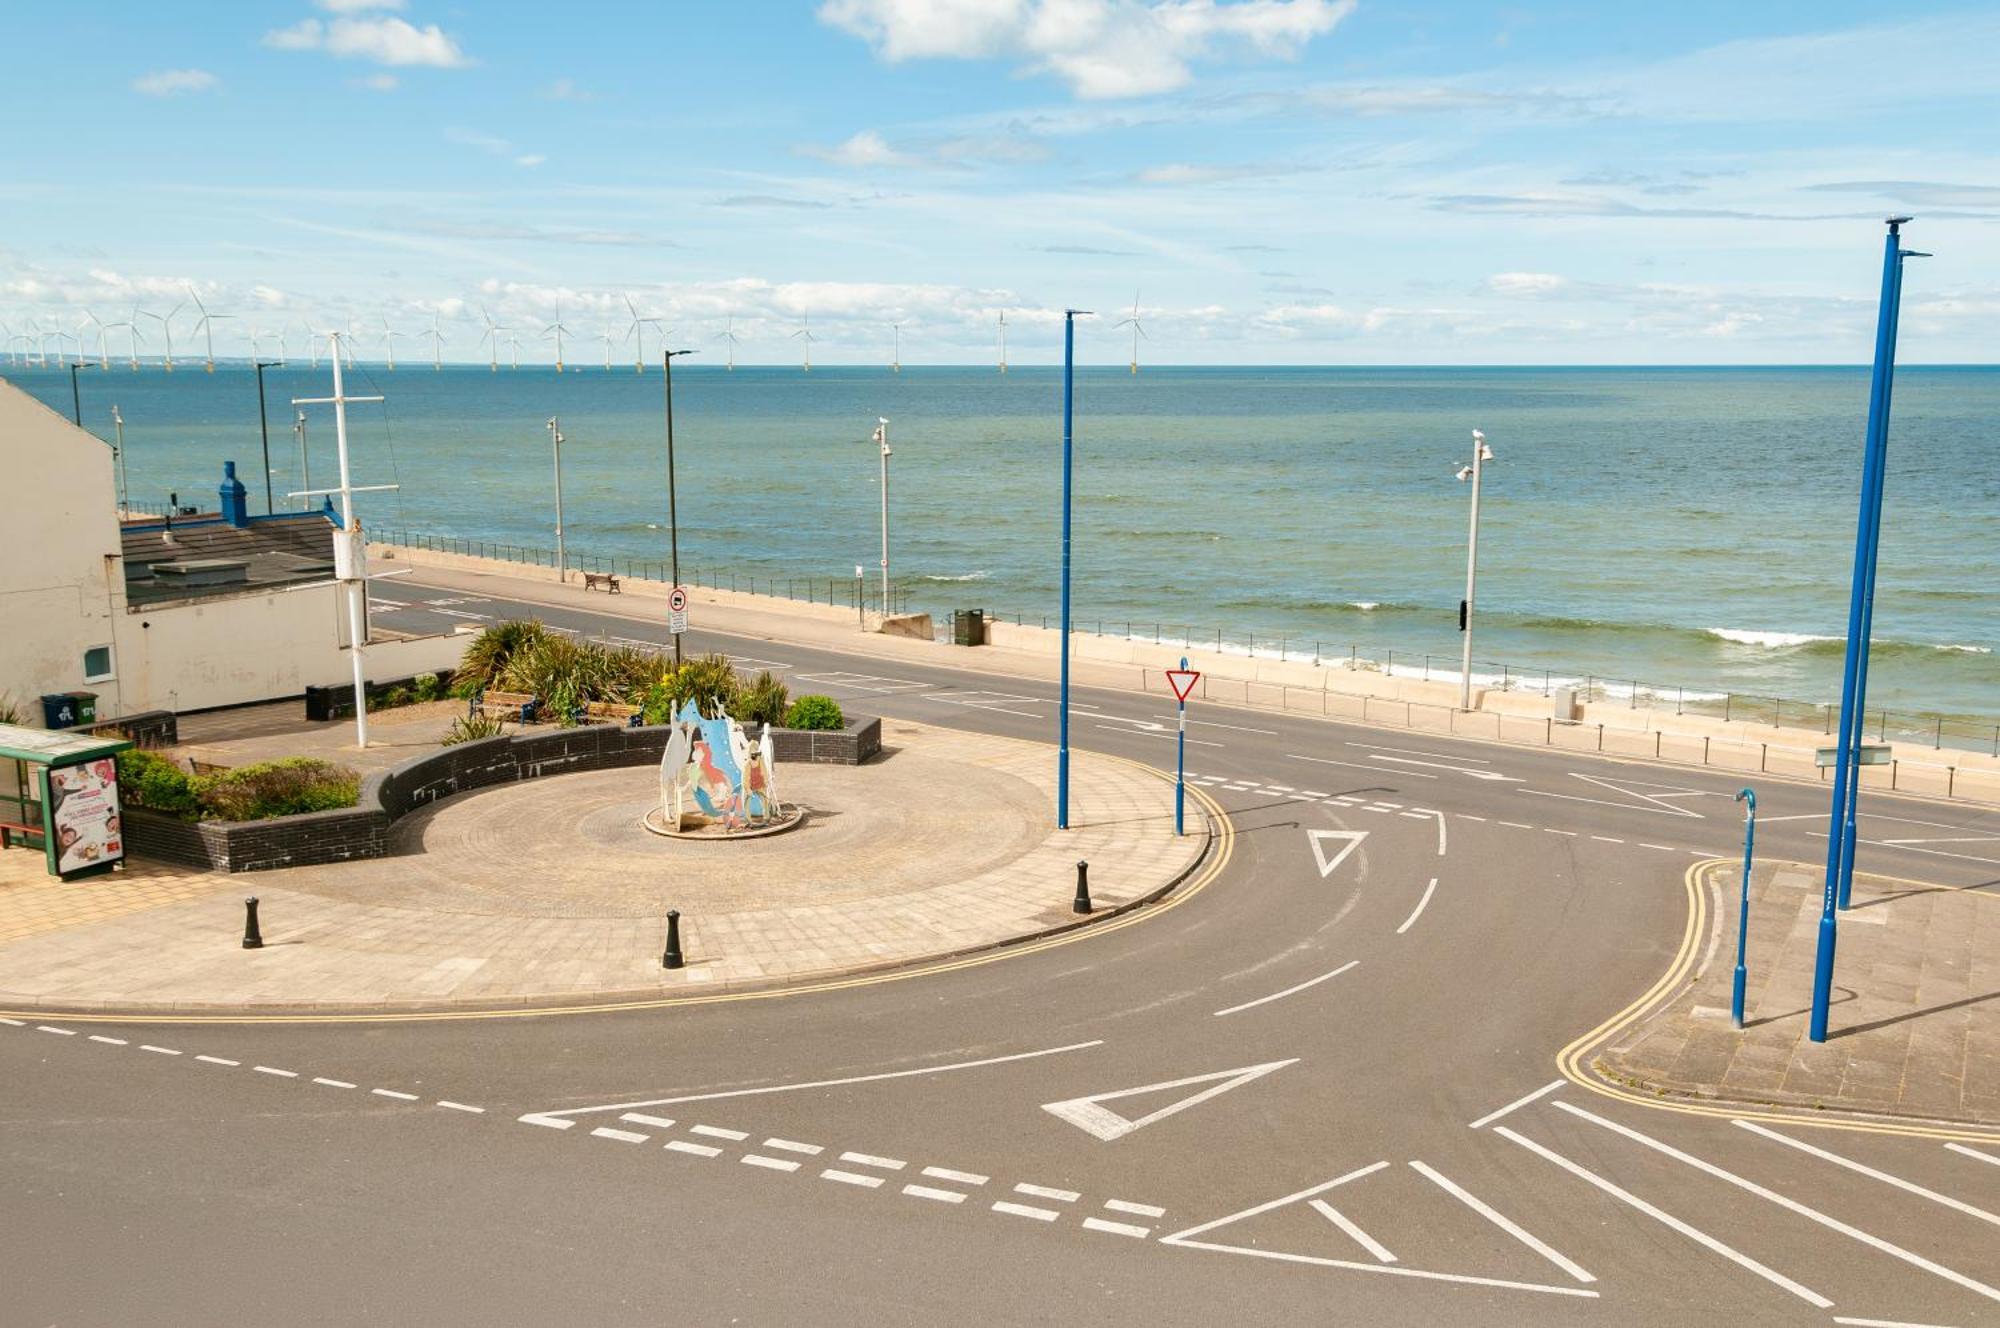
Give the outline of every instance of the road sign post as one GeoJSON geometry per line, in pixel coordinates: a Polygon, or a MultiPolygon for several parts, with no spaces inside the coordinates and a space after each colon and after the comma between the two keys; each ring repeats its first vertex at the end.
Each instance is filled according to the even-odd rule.
{"type": "Polygon", "coordinates": [[[1745,786],[1736,797],[1746,805],[1744,856],[1740,899],[1736,961],[1733,978],[1731,1014],[1732,1026],[1739,1030],[1743,1028],[1747,977],[1745,958],[1747,942],[1747,919],[1749,904],[1750,882],[1753,861],[1756,806],[1756,796],[1753,789],[1745,786]]]}
{"type": "MultiPolygon", "coordinates": [[[[669,622],[670,634],[677,638],[687,631],[689,595],[685,586],[675,585],[670,592],[668,603],[670,613],[669,622]]],[[[677,639],[675,643],[678,649],[679,643],[677,639]]]]}
{"type": "Polygon", "coordinates": [[[1177,698],[1177,741],[1175,819],[1175,832],[1177,837],[1184,834],[1186,701],[1201,674],[1188,669],[1188,659],[1183,656],[1178,669],[1167,671],[1166,676],[1177,698]]]}

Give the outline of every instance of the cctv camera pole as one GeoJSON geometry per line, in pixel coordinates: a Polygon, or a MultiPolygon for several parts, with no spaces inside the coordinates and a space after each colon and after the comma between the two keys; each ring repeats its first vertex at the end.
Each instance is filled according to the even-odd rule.
{"type": "Polygon", "coordinates": [[[1469,471],[1461,470],[1458,477],[1462,480],[1469,477],[1471,484],[1467,577],[1465,596],[1461,609],[1460,629],[1463,637],[1462,650],[1461,710],[1471,710],[1472,621],[1475,600],[1478,535],[1483,460],[1491,456],[1482,431],[1473,430],[1473,456],[1469,471]]]}
{"type": "Polygon", "coordinates": [[[556,562],[559,582],[566,582],[566,557],[564,539],[563,506],[561,460],[561,447],[564,440],[557,418],[551,416],[546,426],[552,438],[554,478],[556,562]]]}

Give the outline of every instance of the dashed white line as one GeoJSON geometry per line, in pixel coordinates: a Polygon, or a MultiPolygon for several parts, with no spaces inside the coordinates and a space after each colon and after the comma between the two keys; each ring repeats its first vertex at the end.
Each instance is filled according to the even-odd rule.
{"type": "Polygon", "coordinates": [[[1433,895],[1439,880],[1433,876],[1413,911],[1397,929],[1395,934],[1402,935],[1418,920],[1433,895]]]}
{"type": "Polygon", "coordinates": [[[1942,1326],[1904,1321],[1838,1316],[1834,1316],[1833,1323],[1841,1325],[1848,1325],[1852,1328],[1942,1328],[1942,1326]]]}
{"type": "Polygon", "coordinates": [[[1737,1119],[1734,1124],[1761,1137],[1780,1143],[1854,1172],[1880,1181],[1996,1226],[2000,1226],[2000,1216],[1957,1199],[1937,1192],[1796,1139],[1783,1135],[1750,1121],[1737,1119]]]}
{"type": "Polygon", "coordinates": [[[1597,1281],[1592,1274],[1422,1161],[1412,1160],[1411,1167],[1493,1224],[1580,1282],[1586,1284],[1597,1281]]]}
{"type": "Polygon", "coordinates": [[[1495,823],[1503,827],[1530,830],[1536,828],[1528,824],[1505,821],[1498,821],[1495,823]]]}
{"type": "Polygon", "coordinates": [[[1086,1217],[1081,1224],[1085,1229],[1145,1240],[1151,1233],[1149,1228],[1132,1224],[1115,1222],[1093,1217],[1086,1217]]]}
{"type": "Polygon", "coordinates": [[[824,1151],[823,1146],[778,1138],[767,1138],[764,1142],[763,1147],[777,1150],[798,1153],[809,1156],[816,1156],[824,1151]]]}
{"type": "Polygon", "coordinates": [[[1282,793],[1290,793],[1299,791],[1291,786],[1287,786],[1277,785],[1273,783],[1266,786],[1271,790],[1282,793]]]}
{"type": "Polygon", "coordinates": [[[2000,1165],[2000,1158],[1955,1142],[1948,1142],[1944,1146],[1950,1150],[1975,1159],[1996,1165],[2000,1165]]]}
{"type": "Polygon", "coordinates": [[[709,1158],[717,1157],[722,1152],[720,1148],[690,1142],[683,1140],[670,1140],[663,1145],[664,1149],[709,1158]]]}
{"type": "MultiPolygon", "coordinates": [[[[523,1122],[549,1128],[566,1130],[575,1126],[577,1122],[571,1119],[545,1117],[547,1116],[524,1116],[519,1119],[523,1122]]],[[[354,1085],[316,1078],[314,1082],[327,1084],[340,1087],[353,1087],[354,1085]]]]}
{"type": "Polygon", "coordinates": [[[46,1025],[36,1025],[38,1031],[64,1036],[76,1036],[76,1030],[46,1025]]]}
{"type": "Polygon", "coordinates": [[[1326,798],[1332,795],[1326,792],[1307,789],[1302,789],[1298,791],[1306,797],[1315,798],[1326,798]]]}
{"type": "Polygon", "coordinates": [[[0,1017],[0,1022],[10,1026],[19,1027],[26,1027],[25,1022],[20,1020],[9,1017],[0,1017]]]}
{"type": "Polygon", "coordinates": [[[1053,1222],[1061,1215],[1054,1210],[1002,1201],[992,1204],[992,1211],[1030,1218],[1046,1222],[1053,1222]]]}
{"type": "Polygon", "coordinates": [[[802,1164],[793,1160],[770,1157],[759,1154],[751,1153],[742,1156],[739,1160],[742,1164],[783,1172],[796,1172],[802,1164]]]}
{"type": "Polygon", "coordinates": [[[1166,1210],[1162,1207],[1115,1199],[1105,1201],[1104,1208],[1112,1211],[1153,1218],[1163,1217],[1166,1210]]]}
{"type": "Polygon", "coordinates": [[[370,1090],[372,1094],[398,1100],[409,1101],[418,1101],[418,1095],[384,1088],[374,1088],[370,1090]]]}
{"type": "Polygon", "coordinates": [[[139,1049],[143,1051],[170,1056],[179,1056],[183,1054],[180,1050],[149,1044],[141,1044],[139,1049]]]}
{"type": "Polygon", "coordinates": [[[1461,819],[1478,822],[1486,822],[1488,818],[1476,815],[1461,813],[1454,813],[1461,819]]]}
{"type": "Polygon", "coordinates": [[[883,1178],[836,1169],[827,1169],[820,1173],[822,1179],[868,1188],[878,1188],[884,1183],[883,1178]]]}
{"type": "Polygon", "coordinates": [[[1018,1183],[1013,1188],[1016,1193],[1062,1202],[1073,1202],[1080,1198],[1080,1193],[1075,1191],[1048,1187],[1027,1183],[1018,1183]]]}
{"type": "Polygon", "coordinates": [[[329,1078],[315,1077],[311,1081],[316,1084],[343,1089],[352,1089],[358,1086],[353,1083],[329,1078]]]}
{"type": "Polygon", "coordinates": [[[1673,846],[1646,842],[1641,842],[1638,846],[1645,849],[1670,852],[1675,852],[1679,851],[1673,846]]]}
{"type": "Polygon", "coordinates": [[[922,1169],[922,1174],[928,1177],[976,1186],[985,1184],[990,1180],[989,1176],[940,1167],[928,1166],[922,1169]]]}
{"type": "Polygon", "coordinates": [[[1355,959],[1329,972],[1278,992],[1251,1001],[1214,1012],[1214,1017],[1222,1017],[1271,1002],[1310,988],[1340,975],[1356,966],[1359,961],[1355,959]]]}
{"type": "Polygon", "coordinates": [[[963,1192],[946,1190],[914,1184],[909,1184],[902,1187],[902,1193],[915,1197],[950,1203],[962,1203],[966,1197],[963,1192]]]}
{"type": "Polygon", "coordinates": [[[1404,805],[1388,801],[1377,799],[1375,801],[1376,805],[1393,810],[1401,810],[1404,805]]]}
{"type": "Polygon", "coordinates": [[[1470,1123],[1469,1128],[1477,1130],[1515,1111],[1564,1086],[1567,1080],[1557,1079],[1470,1123]]]}
{"type": "Polygon", "coordinates": [[[660,1129],[671,1129],[675,1123],[674,1119],[633,1112],[621,1114],[620,1119],[627,1122],[649,1126],[660,1129]]]}
{"type": "Polygon", "coordinates": [[[252,1067],[255,1072],[283,1078],[295,1078],[299,1077],[298,1073],[280,1068],[261,1065],[256,1065],[252,1067]]]}
{"type": "Polygon", "coordinates": [[[648,1141],[649,1136],[639,1132],[624,1130],[611,1127],[597,1127],[590,1130],[593,1136],[629,1143],[643,1143],[648,1141]]]}
{"type": "Polygon", "coordinates": [[[840,1156],[840,1160],[853,1164],[883,1168],[889,1170],[901,1170],[907,1165],[906,1161],[855,1152],[843,1152],[840,1156]]]}
{"type": "Polygon", "coordinates": [[[235,1060],[203,1054],[199,1054],[194,1058],[198,1061],[229,1067],[239,1067],[241,1063],[235,1060]]]}
{"type": "Polygon", "coordinates": [[[1567,837],[1578,837],[1578,832],[1560,829],[1552,827],[1540,827],[1544,832],[1567,837]]]}
{"type": "Polygon", "coordinates": [[[746,1140],[749,1136],[746,1132],[702,1124],[697,1124],[689,1127],[691,1133],[738,1142],[746,1140]]]}
{"type": "Polygon", "coordinates": [[[118,1046],[129,1046],[128,1040],[102,1035],[89,1035],[88,1040],[95,1042],[118,1046]]]}
{"type": "Polygon", "coordinates": [[[1311,1206],[1363,1247],[1379,1262],[1387,1264],[1399,1262],[1395,1255],[1337,1209],[1319,1197],[1309,1200],[1311,1206]]]}
{"type": "Polygon", "coordinates": [[[1626,843],[1625,839],[1592,834],[1590,837],[1595,841],[1617,844],[1626,843]]]}
{"type": "Polygon", "coordinates": [[[476,1114],[484,1114],[486,1109],[479,1106],[460,1103],[448,1100],[438,1100],[435,1105],[441,1108],[476,1114]]]}
{"type": "Polygon", "coordinates": [[[1428,813],[1413,811],[1404,811],[1399,814],[1405,818],[1420,819],[1428,819],[1428,813]]]}

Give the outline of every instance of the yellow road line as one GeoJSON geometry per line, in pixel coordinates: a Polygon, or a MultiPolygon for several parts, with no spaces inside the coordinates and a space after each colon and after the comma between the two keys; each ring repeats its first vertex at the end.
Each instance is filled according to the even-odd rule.
{"type": "Polygon", "coordinates": [[[1717,858],[1694,863],[1683,876],[1689,911],[1680,948],[1664,974],[1642,996],[1565,1047],[1557,1056],[1557,1067],[1566,1079],[1597,1094],[1657,1110],[1726,1119],[1742,1119],[1823,1129],[1944,1140],[1991,1143],[2000,1138],[2000,1131],[1943,1124],[1908,1123],[1829,1112],[1807,1114],[1742,1105],[1707,1104],[1635,1092],[1604,1081],[1588,1069],[1589,1055],[1647,1016],[1688,977],[1707,927],[1708,903],[1699,879],[1704,872],[1734,867],[1734,860],[1717,858]]]}
{"type": "MultiPolygon", "coordinates": [[[[80,1023],[227,1025],[392,1023],[529,1018],[610,1013],[784,998],[902,981],[980,966],[1104,935],[1152,918],[1180,905],[1218,878],[1233,856],[1236,829],[1221,804],[1192,784],[1188,793],[1205,808],[1215,829],[1208,862],[1196,876],[1160,901],[1099,924],[1087,924],[1043,939],[1012,945],[1001,943],[993,949],[958,958],[848,978],[744,992],[726,992],[582,1005],[460,1011],[242,1015],[66,1013],[44,1009],[0,1010],[13,1017],[80,1023]]],[[[1130,759],[1092,752],[1093,758],[1120,761],[1167,779],[1163,771],[1130,759]]]]}

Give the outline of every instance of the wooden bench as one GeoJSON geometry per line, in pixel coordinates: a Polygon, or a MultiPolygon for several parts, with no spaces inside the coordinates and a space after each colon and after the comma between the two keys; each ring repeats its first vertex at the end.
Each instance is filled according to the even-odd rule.
{"type": "Polygon", "coordinates": [[[486,689],[481,691],[470,703],[469,715],[483,715],[524,724],[533,722],[540,705],[539,699],[529,694],[486,689]]]}
{"type": "Polygon", "coordinates": [[[587,592],[602,587],[610,594],[622,593],[618,576],[611,573],[600,573],[584,572],[584,587],[587,592]]]}
{"type": "Polygon", "coordinates": [[[629,727],[640,727],[644,713],[641,707],[627,704],[594,701],[586,704],[573,713],[572,718],[577,721],[600,721],[623,722],[629,727]]]}

